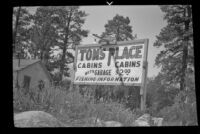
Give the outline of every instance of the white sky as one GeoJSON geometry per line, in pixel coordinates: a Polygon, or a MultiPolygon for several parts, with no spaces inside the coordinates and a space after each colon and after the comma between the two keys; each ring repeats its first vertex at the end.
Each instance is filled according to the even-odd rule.
{"type": "MultiPolygon", "coordinates": [[[[167,23],[163,20],[163,13],[160,9],[159,6],[147,5],[149,6],[141,6],[137,5],[135,6],[80,6],[80,10],[84,10],[85,12],[89,14],[86,18],[85,23],[82,28],[90,31],[88,37],[83,39],[82,44],[90,44],[94,43],[94,36],[92,36],[92,34],[96,34],[101,35],[101,33],[105,31],[104,25],[110,20],[117,14],[121,15],[125,17],[129,17],[133,32],[133,35],[137,34],[137,38],[140,39],[148,38],[149,40],[148,55],[148,64],[149,62],[148,71],[148,77],[151,77],[157,75],[160,69],[154,66],[156,56],[160,51],[162,49],[160,49],[153,47],[153,43],[154,43],[156,39],[156,35],[158,35],[159,34],[161,29],[166,26],[167,23]]],[[[35,12],[36,7],[28,7],[29,11],[34,12],[35,12]]]]}

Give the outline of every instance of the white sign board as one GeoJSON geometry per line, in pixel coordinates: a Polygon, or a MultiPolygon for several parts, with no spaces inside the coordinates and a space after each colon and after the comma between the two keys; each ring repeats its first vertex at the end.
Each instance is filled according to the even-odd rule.
{"type": "Polygon", "coordinates": [[[118,42],[117,45],[109,45],[101,46],[101,44],[82,46],[78,46],[76,49],[76,61],[75,63],[76,67],[74,79],[74,84],[84,84],[111,85],[123,85],[121,84],[128,85],[141,85],[144,76],[143,75],[143,62],[146,61],[147,45],[147,40],[143,39],[145,40],[141,40],[122,42],[118,42]]]}

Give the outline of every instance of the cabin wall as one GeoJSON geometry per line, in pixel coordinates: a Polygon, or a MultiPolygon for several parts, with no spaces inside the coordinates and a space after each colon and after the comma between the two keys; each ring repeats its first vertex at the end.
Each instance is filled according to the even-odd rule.
{"type": "Polygon", "coordinates": [[[50,86],[50,82],[46,74],[39,63],[37,63],[35,64],[30,66],[26,68],[19,71],[18,81],[19,81],[20,86],[23,86],[24,76],[26,75],[31,77],[30,84],[30,88],[34,88],[38,86],[38,82],[41,80],[43,80],[45,83],[45,87],[49,87],[50,86]]]}

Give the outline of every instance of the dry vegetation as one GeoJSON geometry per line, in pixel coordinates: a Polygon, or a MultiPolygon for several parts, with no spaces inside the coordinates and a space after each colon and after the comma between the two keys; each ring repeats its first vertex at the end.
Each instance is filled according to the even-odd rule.
{"type": "MultiPolygon", "coordinates": [[[[111,120],[120,122],[125,126],[134,126],[133,122],[140,116],[145,113],[137,109],[132,109],[132,110],[122,103],[114,101],[107,102],[101,101],[95,101],[95,96],[86,96],[88,95],[83,96],[80,92],[80,88],[76,88],[72,91],[69,91],[64,88],[60,87],[52,87],[48,89],[44,89],[41,91],[36,88],[28,91],[22,88],[18,90],[15,88],[13,91],[14,98],[13,102],[14,106],[14,113],[25,111],[34,110],[39,110],[47,112],[53,115],[58,119],[65,124],[69,126],[81,127],[96,126],[94,120],[97,118],[107,121],[111,120]]],[[[183,92],[177,95],[174,100],[174,102],[171,106],[165,104],[163,108],[159,110],[155,110],[154,106],[148,107],[146,112],[149,113],[155,117],[163,117],[164,119],[163,125],[176,125],[174,126],[181,125],[197,125],[196,100],[189,100],[190,102],[185,103],[180,100],[184,94],[183,92]]],[[[190,94],[189,98],[195,98],[195,96],[190,94]]]]}
{"type": "Polygon", "coordinates": [[[101,102],[95,103],[95,100],[88,97],[84,97],[80,94],[79,89],[77,89],[73,91],[65,91],[60,88],[55,88],[53,87],[48,89],[44,89],[40,92],[37,88],[35,89],[29,90],[29,92],[25,92],[25,89],[14,89],[14,112],[19,112],[31,110],[41,110],[50,113],[56,117],[62,122],[71,126],[93,126],[95,125],[92,119],[99,118],[105,121],[110,120],[118,121],[122,123],[124,125],[129,126],[134,121],[136,116],[135,115],[130,109],[125,108],[122,104],[115,102],[108,102],[110,103],[101,102]]]}

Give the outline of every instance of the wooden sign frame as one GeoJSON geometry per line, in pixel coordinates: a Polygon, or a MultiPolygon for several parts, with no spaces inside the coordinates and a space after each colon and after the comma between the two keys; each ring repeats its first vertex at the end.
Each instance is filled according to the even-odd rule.
{"type": "MultiPolygon", "coordinates": [[[[82,83],[75,82],[77,83],[74,83],[75,73],[77,70],[76,64],[77,62],[78,49],[81,48],[95,48],[99,47],[106,48],[115,47],[125,45],[127,46],[129,44],[144,44],[143,66],[142,75],[142,79],[141,83],[127,84],[124,86],[140,86],[141,88],[140,87],[141,103],[140,102],[141,106],[140,105],[141,110],[145,110],[146,98],[146,82],[148,66],[147,55],[148,57],[148,47],[149,39],[137,39],[139,40],[127,41],[122,41],[118,42],[115,44],[108,45],[96,44],[92,44],[76,46],[75,51],[74,69],[73,80],[72,78],[72,83],[78,85],[97,85],[97,83],[89,83],[91,84],[80,82],[82,83]]],[[[111,83],[108,84],[104,83],[98,83],[98,85],[111,85],[111,83]]],[[[120,85],[122,84],[118,84],[114,83],[114,85],[120,85]]]]}

